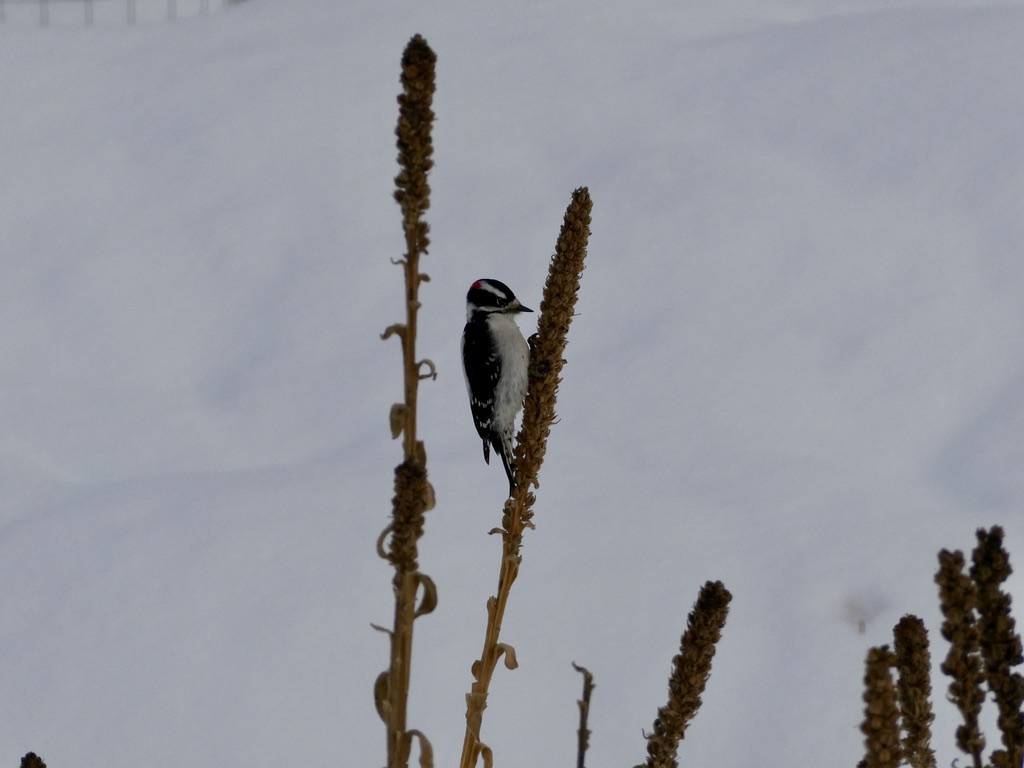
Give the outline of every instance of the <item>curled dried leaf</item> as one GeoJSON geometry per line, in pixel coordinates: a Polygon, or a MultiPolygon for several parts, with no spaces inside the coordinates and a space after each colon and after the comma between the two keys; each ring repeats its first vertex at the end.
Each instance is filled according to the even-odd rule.
{"type": "Polygon", "coordinates": [[[407,406],[403,403],[394,403],[391,408],[389,416],[391,433],[392,439],[396,439],[401,435],[405,425],[405,420],[407,412],[407,406]]]}
{"type": "Polygon", "coordinates": [[[429,482],[426,482],[424,490],[424,512],[428,512],[435,508],[436,504],[436,498],[434,488],[429,482]]]}
{"type": "Polygon", "coordinates": [[[423,587],[423,597],[414,613],[414,618],[433,612],[437,605],[437,589],[435,583],[430,577],[425,574],[418,572],[415,576],[417,583],[417,589],[423,587]]]}
{"type": "Polygon", "coordinates": [[[381,340],[388,340],[392,335],[397,335],[404,339],[406,332],[406,325],[399,323],[397,323],[387,327],[381,335],[381,340]]]}
{"type": "Polygon", "coordinates": [[[421,768],[433,768],[433,752],[431,743],[423,733],[417,729],[412,729],[407,732],[407,736],[416,738],[418,742],[420,750],[420,764],[421,768]]]}
{"type": "Polygon", "coordinates": [[[510,644],[504,643],[498,643],[496,646],[496,660],[504,657],[504,663],[506,668],[510,670],[515,670],[518,666],[515,649],[510,644]]]}
{"type": "Polygon", "coordinates": [[[482,743],[478,743],[478,755],[482,758],[483,764],[483,768],[493,768],[493,752],[488,746],[482,743]]]}
{"type": "Polygon", "coordinates": [[[384,529],[379,536],[376,545],[377,552],[380,557],[386,560],[390,558],[385,548],[385,542],[387,538],[391,533],[393,529],[393,524],[388,524],[384,529]]]}
{"type": "Polygon", "coordinates": [[[417,366],[418,374],[418,378],[421,380],[429,379],[436,380],[437,376],[437,372],[436,365],[430,359],[424,358],[418,362],[417,366]],[[423,367],[427,369],[426,373],[422,372],[423,367]]]}

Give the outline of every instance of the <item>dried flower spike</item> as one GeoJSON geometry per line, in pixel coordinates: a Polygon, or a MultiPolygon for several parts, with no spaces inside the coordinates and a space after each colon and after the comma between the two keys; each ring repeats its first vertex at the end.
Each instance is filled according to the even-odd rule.
{"type": "Polygon", "coordinates": [[[895,662],[895,657],[886,645],[869,649],[867,657],[863,699],[865,703],[864,718],[861,729],[865,736],[865,758],[858,764],[864,768],[898,768],[901,758],[899,715],[896,702],[896,694],[891,675],[891,668],[895,662]]]}
{"type": "Polygon", "coordinates": [[[517,442],[515,463],[518,482],[516,499],[525,498],[529,486],[537,487],[537,478],[546,451],[547,439],[555,417],[555,407],[569,328],[574,317],[590,232],[592,201],[586,187],[575,190],[567,210],[551,261],[541,303],[537,334],[531,340],[531,368],[533,373],[525,402],[523,419],[517,442]]]}
{"type": "Polygon", "coordinates": [[[928,646],[927,631],[922,620],[915,616],[908,615],[903,617],[894,629],[896,664],[898,670],[897,697],[903,732],[902,746],[905,759],[912,768],[936,768],[935,755],[930,745],[931,737],[931,723],[935,719],[931,707],[930,656],[928,646]]]}
{"type": "Polygon", "coordinates": [[[1012,572],[1008,554],[1002,545],[1003,529],[994,526],[990,531],[977,530],[978,544],[972,555],[971,577],[976,587],[977,597],[979,647],[984,664],[985,679],[999,710],[997,722],[1005,749],[992,751],[991,760],[994,768],[1020,768],[1024,754],[1024,678],[1012,670],[1023,663],[1021,637],[1015,632],[1015,623],[1010,610],[1011,598],[999,588],[1012,572]]]}
{"type": "Polygon", "coordinates": [[[982,755],[986,742],[979,728],[978,719],[984,697],[981,686],[982,678],[978,630],[975,616],[976,592],[973,581],[964,573],[964,557],[962,552],[943,550],[939,553],[940,568],[934,579],[939,587],[940,605],[944,618],[940,633],[950,644],[950,649],[940,668],[952,680],[949,686],[949,698],[959,708],[964,722],[956,729],[956,742],[960,750],[971,756],[974,768],[981,768],[984,764],[982,755]]]}
{"type": "Polygon", "coordinates": [[[711,673],[711,663],[727,617],[731,595],[721,581],[705,583],[689,616],[687,628],[681,639],[680,652],[673,660],[673,669],[669,682],[669,702],[660,708],[647,744],[648,757],[646,764],[649,768],[677,768],[676,756],[678,747],[687,727],[702,703],[701,696],[711,673]]]}

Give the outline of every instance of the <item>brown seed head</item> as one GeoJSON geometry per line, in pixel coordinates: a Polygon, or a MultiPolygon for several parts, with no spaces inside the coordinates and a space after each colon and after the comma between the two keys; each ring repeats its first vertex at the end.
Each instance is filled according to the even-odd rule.
{"type": "Polygon", "coordinates": [[[666,705],[660,708],[647,744],[648,757],[646,765],[650,768],[676,768],[677,749],[688,725],[700,707],[702,694],[710,675],[712,659],[727,617],[731,595],[720,581],[706,583],[702,588],[697,601],[688,618],[687,628],[681,640],[680,652],[673,660],[673,670],[669,680],[669,698],[666,705]]]}
{"type": "Polygon", "coordinates": [[[546,450],[546,442],[555,418],[555,404],[569,328],[574,315],[590,230],[592,202],[586,187],[575,190],[565,215],[563,225],[552,257],[541,303],[537,335],[531,339],[531,379],[524,405],[524,413],[515,454],[515,464],[517,468],[517,494],[537,484],[537,478],[546,450]]]}
{"type": "Polygon", "coordinates": [[[902,753],[900,742],[899,717],[896,701],[896,691],[892,681],[891,668],[895,662],[895,656],[886,645],[870,649],[867,656],[864,683],[865,717],[860,729],[865,734],[865,757],[861,764],[868,768],[896,768],[900,764],[902,753]]]}
{"type": "Polygon", "coordinates": [[[931,735],[930,727],[934,717],[931,707],[930,659],[927,632],[923,622],[918,617],[909,615],[903,617],[894,629],[896,664],[899,673],[897,684],[898,703],[904,734],[902,745],[907,762],[914,768],[935,768],[935,757],[930,745],[931,735]]]}

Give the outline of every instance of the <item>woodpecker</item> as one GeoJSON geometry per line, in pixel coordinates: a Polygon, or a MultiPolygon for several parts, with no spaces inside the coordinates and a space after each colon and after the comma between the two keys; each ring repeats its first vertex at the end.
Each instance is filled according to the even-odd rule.
{"type": "Polygon", "coordinates": [[[513,494],[516,485],[511,466],[516,415],[522,407],[528,383],[529,347],[514,319],[515,315],[532,310],[522,305],[506,284],[494,279],[479,279],[471,285],[467,294],[467,320],[462,337],[462,358],[472,414],[477,431],[483,442],[483,456],[488,465],[492,445],[501,460],[509,481],[509,496],[513,494]]]}

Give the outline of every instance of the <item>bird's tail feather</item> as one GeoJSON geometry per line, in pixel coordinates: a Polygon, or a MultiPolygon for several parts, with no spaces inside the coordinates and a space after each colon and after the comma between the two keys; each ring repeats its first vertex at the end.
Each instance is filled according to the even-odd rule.
{"type": "Polygon", "coordinates": [[[502,445],[496,444],[495,447],[496,452],[500,457],[507,476],[509,481],[509,497],[513,495],[516,485],[512,468],[509,455],[512,452],[502,445]]]}

